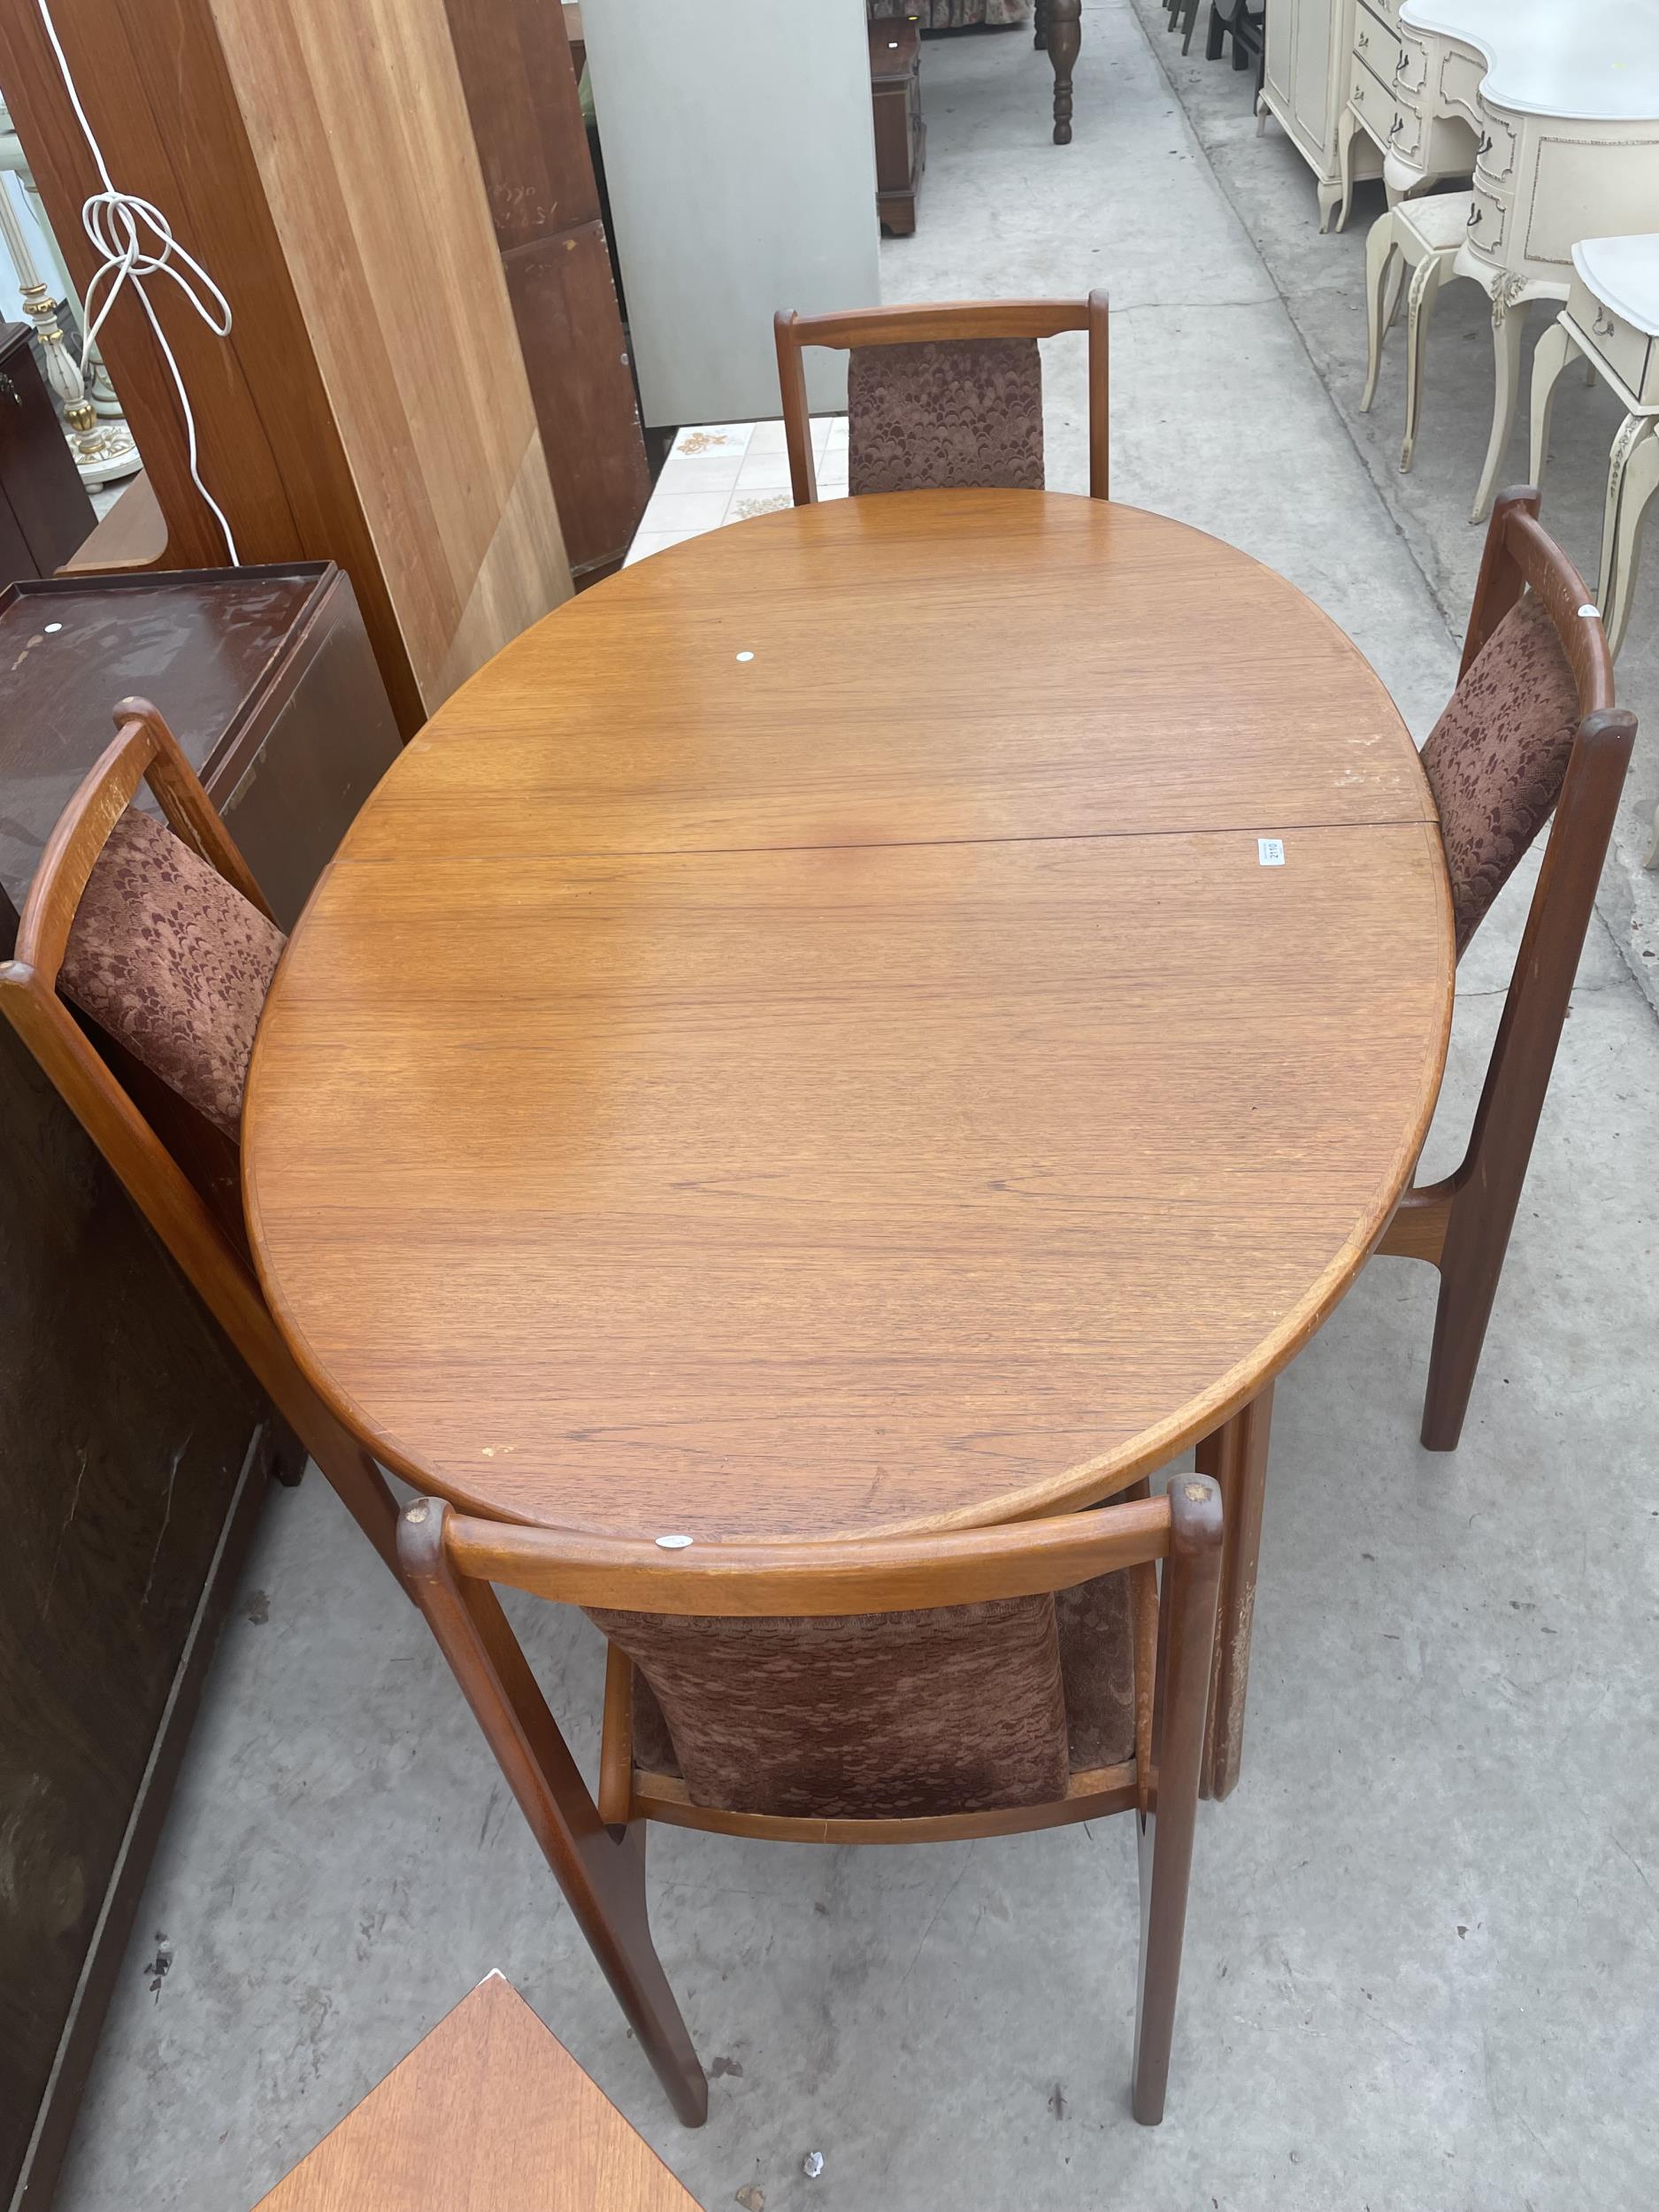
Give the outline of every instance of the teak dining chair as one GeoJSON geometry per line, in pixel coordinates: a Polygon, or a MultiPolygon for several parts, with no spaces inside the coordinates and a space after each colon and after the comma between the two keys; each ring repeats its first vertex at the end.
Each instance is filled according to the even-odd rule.
{"type": "Polygon", "coordinates": [[[20,918],[13,958],[0,965],[0,1007],[250,1370],[396,1575],[396,1504],[374,1460],[319,1399],[290,1356],[258,1288],[222,1191],[198,1189],[65,1002],[69,998],[113,1041],[117,1057],[155,1084],[156,1096],[212,1132],[234,1159],[249,1055],[263,1000],[285,941],[245,863],[161,715],[150,703],[131,698],[116,708],[117,735],[72,798],[43,851],[20,918]],[[132,808],[141,783],[148,783],[165,825],[132,808]]]}
{"type": "Polygon", "coordinates": [[[1448,1178],[1408,1190],[1378,1249],[1430,1262],[1441,1276],[1421,1435],[1425,1448],[1449,1451],[1458,1443],[1572,989],[1636,733],[1636,717],[1614,704],[1613,667],[1601,617],[1580,575],[1538,520],[1540,492],[1526,487],[1505,492],[1494,506],[1455,694],[1422,751],[1450,872],[1459,957],[1553,810],[1555,815],[1464,1157],[1448,1178]]]}
{"type": "Polygon", "coordinates": [[[1139,1497],[1070,1516],[943,1535],[805,1544],[695,1543],[684,1537],[624,1541],[464,1517],[427,1499],[405,1508],[398,1539],[408,1580],[597,1960],[683,2122],[699,2125],[707,2114],[707,2084],[649,1932],[644,1890],[644,1824],[651,1819],[733,1835],[790,1841],[905,1843],[998,1836],[1133,1810],[1141,1833],[1141,1940],[1132,2108],[1144,2124],[1162,2119],[1170,2058],[1217,1608],[1222,1507],[1212,1480],[1178,1476],[1165,1498],[1139,1497]],[[598,1800],[591,1798],[494,1591],[497,1584],[587,1609],[610,1638],[598,1800]],[[1115,1726],[1122,1739],[1102,1762],[1103,1733],[1115,1726]]]}
{"type": "Polygon", "coordinates": [[[949,488],[1044,488],[1042,376],[1038,340],[1069,332],[1087,332],[1088,345],[1090,495],[1109,498],[1109,303],[1105,292],[1094,291],[1083,301],[983,302],[869,309],[812,317],[780,311],[774,319],[783,416],[795,503],[802,506],[818,500],[803,350],[811,345],[849,350],[849,468],[850,494],[949,488]]]}

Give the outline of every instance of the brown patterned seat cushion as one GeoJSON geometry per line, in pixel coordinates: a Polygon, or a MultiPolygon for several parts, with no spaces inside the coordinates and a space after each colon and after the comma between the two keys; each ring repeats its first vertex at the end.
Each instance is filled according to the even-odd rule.
{"type": "Polygon", "coordinates": [[[590,1617],[634,1663],[634,1758],[645,1770],[682,1775],[694,1804],[803,1817],[905,1817],[1043,1803],[1063,1797],[1071,1769],[1115,1764],[1134,1750],[1128,1578],[1118,1573],[1059,1594],[889,1615],[792,1620],[717,1620],[595,1611],[590,1617]]]}
{"type": "Polygon", "coordinates": [[[989,339],[877,346],[852,349],[849,365],[849,489],[853,495],[919,489],[990,488],[1042,489],[1044,480],[1041,358],[1035,339],[989,339]]]}
{"type": "Polygon", "coordinates": [[[239,1133],[244,1082],[257,1023],[285,939],[282,933],[164,825],[130,809],[117,824],[90,876],[72,929],[58,979],[63,993],[156,1074],[233,1139],[239,1133]]]}
{"type": "Polygon", "coordinates": [[[1553,622],[1541,601],[1528,593],[1506,614],[1462,680],[1423,749],[1423,764],[1440,812],[1441,834],[1452,884],[1459,957],[1509,876],[1553,810],[1560,794],[1579,716],[1577,686],[1553,622]]]}

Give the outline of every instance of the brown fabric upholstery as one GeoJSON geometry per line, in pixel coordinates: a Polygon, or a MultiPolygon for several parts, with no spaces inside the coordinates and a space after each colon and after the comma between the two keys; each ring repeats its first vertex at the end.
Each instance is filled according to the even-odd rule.
{"type": "Polygon", "coordinates": [[[63,993],[151,1071],[233,1139],[239,1133],[244,1082],[257,1023],[285,939],[281,932],[165,826],[130,809],[118,823],[92,872],[72,930],[58,979],[63,993]]]}
{"type": "Polygon", "coordinates": [[[1424,766],[1440,812],[1441,834],[1452,884],[1459,956],[1557,803],[1579,716],[1576,682],[1553,622],[1541,601],[1529,593],[1504,617],[1459,684],[1423,750],[1424,766]]]}
{"type": "Polygon", "coordinates": [[[1133,1707],[1128,1578],[1121,1573],[1048,1597],[886,1615],[801,1620],[705,1620],[595,1611],[590,1617],[634,1661],[634,1758],[643,1770],[681,1775],[695,1804],[806,1817],[902,1817],[1042,1803],[1063,1797],[1071,1769],[1113,1764],[1133,1755],[1133,1707]]]}
{"type": "Polygon", "coordinates": [[[1041,358],[1035,339],[989,339],[855,348],[849,365],[849,489],[853,495],[919,489],[989,488],[1042,489],[1044,480],[1041,358]]]}

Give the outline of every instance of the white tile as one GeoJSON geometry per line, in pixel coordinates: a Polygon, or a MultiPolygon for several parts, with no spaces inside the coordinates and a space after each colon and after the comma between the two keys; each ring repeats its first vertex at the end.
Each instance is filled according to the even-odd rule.
{"type": "Polygon", "coordinates": [[[649,531],[698,530],[717,526],[723,519],[731,495],[730,488],[714,486],[690,491],[666,490],[658,483],[640,525],[649,531]]]}
{"type": "Polygon", "coordinates": [[[849,440],[849,421],[847,416],[839,416],[832,419],[826,450],[832,451],[845,451],[849,440]]]}
{"type": "Polygon", "coordinates": [[[680,541],[678,535],[672,533],[641,530],[636,533],[624,563],[624,566],[629,566],[669,545],[680,541]]]}
{"type": "Polygon", "coordinates": [[[834,418],[818,417],[811,419],[811,433],[812,445],[815,456],[820,456],[826,449],[834,418]]]}
{"type": "Polygon", "coordinates": [[[849,483],[849,457],[846,451],[831,449],[816,465],[816,472],[820,488],[829,485],[837,485],[844,490],[849,483]]]}
{"type": "Polygon", "coordinates": [[[757,455],[752,451],[745,457],[737,479],[737,489],[743,492],[772,490],[788,488],[791,482],[790,468],[787,456],[781,453],[764,453],[757,455]]]}
{"type": "Polygon", "coordinates": [[[743,452],[735,449],[694,455],[672,454],[663,467],[654,495],[733,488],[743,461],[743,452]]]}
{"type": "Polygon", "coordinates": [[[780,420],[758,422],[754,427],[747,449],[749,459],[763,454],[784,454],[787,450],[785,426],[780,420]]]}
{"type": "Polygon", "coordinates": [[[820,499],[824,501],[844,498],[849,496],[847,483],[843,480],[836,483],[820,482],[819,490],[820,499]]]}

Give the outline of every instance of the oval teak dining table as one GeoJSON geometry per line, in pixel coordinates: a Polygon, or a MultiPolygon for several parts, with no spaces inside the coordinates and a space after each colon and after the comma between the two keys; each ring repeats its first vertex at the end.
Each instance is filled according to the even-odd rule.
{"type": "Polygon", "coordinates": [[[265,1293],[314,1384],[392,1469],[472,1511],[601,1532],[823,1538],[980,1524],[1097,1500],[1160,1465],[1252,1401],[1327,1316],[1386,1225],[1422,1144],[1440,1077],[1453,998],[1450,906],[1432,803],[1400,715],[1352,643],[1286,581],[1213,538],[1133,508],[1053,494],[964,492],[864,497],[771,514],[695,539],[611,578],[529,630],[443,705],[366,804],[287,948],[258,1033],[243,1137],[248,1217],[265,1293]]]}

